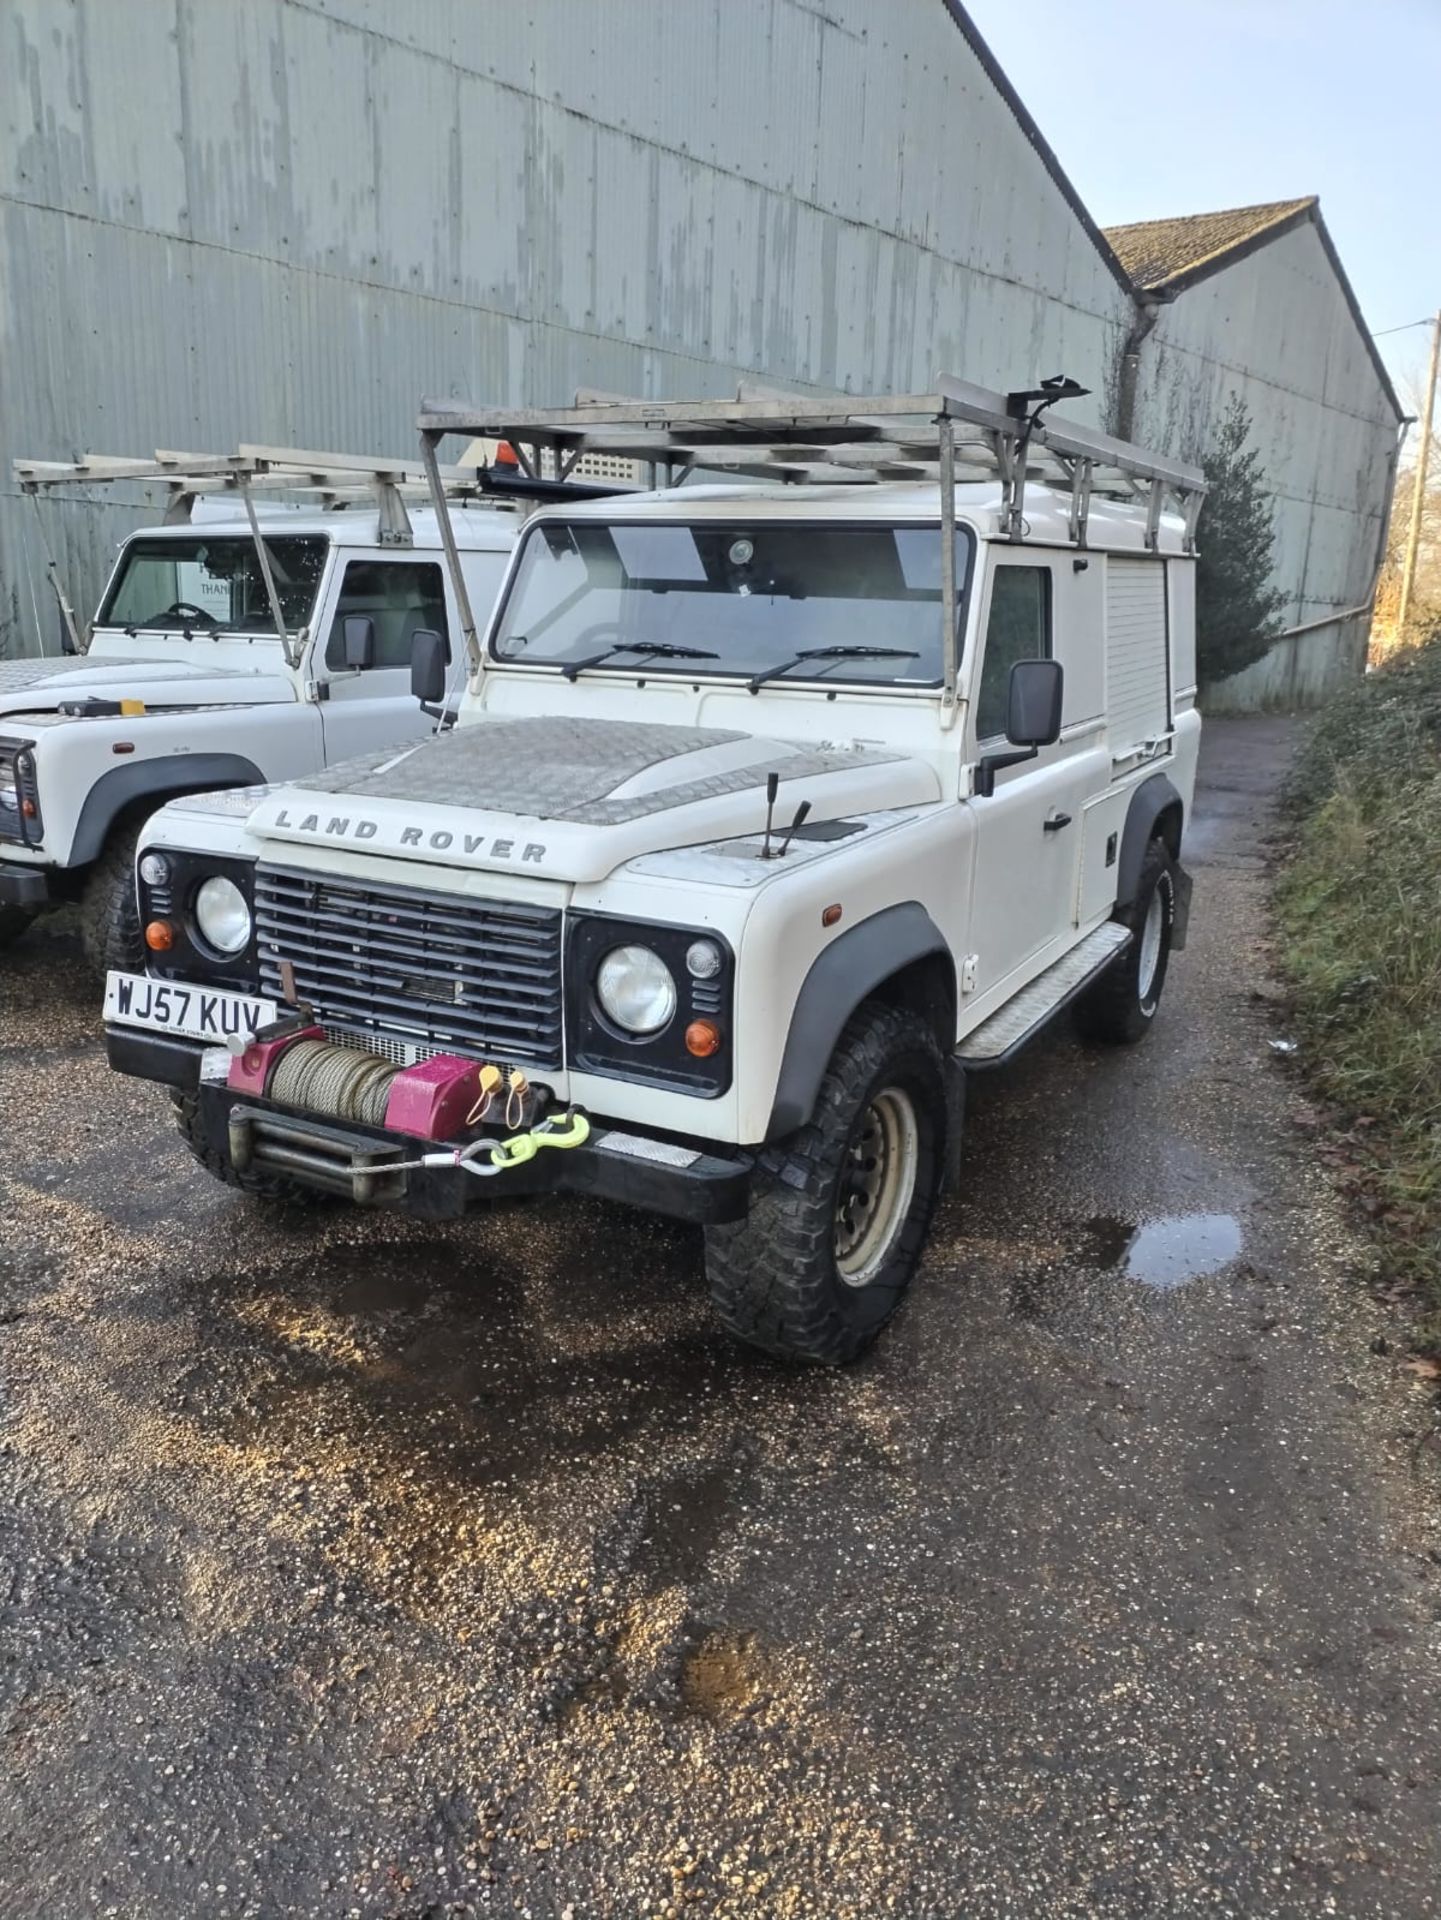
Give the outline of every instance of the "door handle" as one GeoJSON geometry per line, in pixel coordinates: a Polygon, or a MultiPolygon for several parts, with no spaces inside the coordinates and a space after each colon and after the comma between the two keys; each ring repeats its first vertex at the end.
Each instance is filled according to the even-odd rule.
{"type": "Polygon", "coordinates": [[[1059,831],[1070,824],[1072,817],[1069,813],[1054,809],[1045,819],[1043,823],[1043,830],[1048,833],[1059,831]]]}

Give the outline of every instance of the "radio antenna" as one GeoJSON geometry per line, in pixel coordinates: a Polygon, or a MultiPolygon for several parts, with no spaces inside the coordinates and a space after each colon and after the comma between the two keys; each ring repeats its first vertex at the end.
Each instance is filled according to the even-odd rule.
{"type": "Polygon", "coordinates": [[[773,823],[773,815],[778,793],[779,773],[772,770],[767,776],[766,788],[767,804],[766,820],[761,858],[768,861],[772,856],[770,845],[773,823]]]}

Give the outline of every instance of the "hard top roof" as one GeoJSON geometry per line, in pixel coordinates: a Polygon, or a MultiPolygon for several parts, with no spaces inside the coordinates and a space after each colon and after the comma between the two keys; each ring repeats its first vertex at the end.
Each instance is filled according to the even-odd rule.
{"type": "MultiPolygon", "coordinates": [[[[339,547],[380,548],[402,559],[408,547],[440,550],[442,541],[435,511],[432,507],[407,506],[411,538],[406,544],[383,539],[383,517],[376,507],[359,504],[327,509],[264,501],[256,503],[256,518],[262,534],[270,537],[323,536],[339,547]]],[[[450,515],[458,546],[468,550],[510,550],[520,530],[523,518],[512,505],[486,501],[453,502],[450,515]]],[[[245,512],[230,499],[210,497],[196,503],[188,520],[150,525],[136,529],[127,539],[144,540],[191,534],[251,538],[251,527],[245,512]]]]}
{"type": "MultiPolygon", "coordinates": [[[[672,522],[745,520],[754,517],[887,523],[942,523],[941,491],[934,482],[891,482],[872,485],[790,485],[759,482],[690,484],[568,506],[561,502],[538,511],[536,521],[672,522]]],[[[1148,518],[1144,503],[1093,499],[1088,518],[1087,547],[1096,550],[1140,551],[1146,547],[1148,518]]],[[[1026,492],[1023,543],[1069,546],[1071,497],[1055,488],[1034,486],[1026,492]]],[[[957,522],[971,526],[983,539],[1007,539],[1005,490],[993,482],[972,482],[955,487],[957,522]]],[[[1183,515],[1164,512],[1158,524],[1159,550],[1179,554],[1185,550],[1186,525],[1183,515]]]]}

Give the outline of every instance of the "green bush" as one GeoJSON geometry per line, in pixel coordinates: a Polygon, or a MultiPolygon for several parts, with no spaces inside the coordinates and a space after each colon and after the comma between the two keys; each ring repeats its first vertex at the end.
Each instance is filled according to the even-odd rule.
{"type": "Polygon", "coordinates": [[[1339,1107],[1346,1122],[1362,1119],[1366,1184],[1389,1268],[1430,1287],[1441,1310],[1441,638],[1441,631],[1324,709],[1299,753],[1286,793],[1295,846],[1276,888],[1283,952],[1308,1065],[1320,1092],[1339,1107]]]}

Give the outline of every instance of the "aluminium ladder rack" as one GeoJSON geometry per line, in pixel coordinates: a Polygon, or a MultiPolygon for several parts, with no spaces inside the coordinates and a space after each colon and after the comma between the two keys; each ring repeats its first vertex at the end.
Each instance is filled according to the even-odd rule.
{"type": "MultiPolygon", "coordinates": [[[[940,488],[946,707],[954,709],[958,666],[954,540],[956,479],[1000,480],[1002,529],[1009,540],[1024,540],[1026,482],[1033,479],[1070,495],[1069,538],[1085,548],[1090,501],[1098,493],[1145,505],[1145,544],[1158,552],[1161,520],[1169,501],[1183,518],[1183,551],[1193,552],[1196,524],[1206,491],[1205,477],[1197,468],[1048,413],[1053,403],[1082,396],[1084,389],[1059,377],[1032,391],[1003,394],[943,376],[930,393],[862,397],[760,393],[742,386],[733,399],[651,402],[581,394],[572,408],[475,409],[439,401],[423,403],[418,422],[424,459],[453,574],[459,571],[450,540],[437,448],[450,434],[508,442],[526,474],[539,475],[548,463],[563,481],[586,455],[646,462],[666,485],[679,485],[696,467],[743,477],[825,485],[934,480],[940,488]]],[[[466,638],[473,666],[481,665],[476,635],[468,624],[466,638]]]]}
{"type": "Polygon", "coordinates": [[[1148,545],[1157,546],[1160,518],[1170,501],[1183,518],[1188,552],[1207,484],[1199,469],[1044,412],[1054,398],[1076,397],[1082,390],[1067,383],[1009,396],[943,377],[933,393],[883,396],[757,395],[742,388],[734,399],[656,402],[595,397],[568,409],[470,409],[438,402],[424,404],[418,425],[429,449],[450,433],[508,441],[527,472],[540,472],[542,450],[554,452],[562,479],[585,454],[633,459],[663,468],[674,484],[696,466],[746,477],[828,484],[928,479],[944,482],[948,463],[957,479],[999,479],[1003,490],[1003,521],[1008,538],[1023,538],[1025,486],[1030,478],[1071,494],[1070,538],[1083,547],[1092,493],[1145,501],[1148,545]]]}
{"type": "MultiPolygon", "coordinates": [[[[377,543],[383,546],[411,546],[414,536],[406,504],[427,500],[432,479],[425,465],[350,454],[241,444],[236,453],[216,456],[158,450],[151,460],[95,455],[70,463],[16,459],[12,468],[21,492],[35,498],[54,489],[103,485],[162,485],[166,492],[162,524],[189,524],[197,497],[233,493],[241,500],[255,546],[275,628],[293,665],[298,651],[285,629],[274,584],[272,564],[255,510],[255,495],[307,497],[326,511],[373,504],[378,514],[377,543]]],[[[479,468],[456,466],[438,471],[445,501],[515,508],[527,493],[548,497],[555,488],[519,485],[479,468]]],[[[83,650],[81,636],[55,561],[46,549],[47,572],[75,651],[83,650]]],[[[576,495],[600,490],[574,487],[576,495]]]]}
{"type": "MultiPolygon", "coordinates": [[[[162,484],[168,493],[163,522],[180,525],[189,520],[194,502],[200,495],[234,492],[247,502],[254,493],[310,496],[324,508],[340,508],[373,501],[379,513],[379,544],[409,545],[413,538],[405,503],[425,498],[429,476],[420,464],[362,456],[242,444],[235,454],[211,455],[159,451],[149,460],[90,455],[70,464],[15,459],[12,469],[23,493],[35,494],[60,487],[105,484],[162,484]]],[[[473,468],[449,467],[441,474],[448,499],[494,498],[486,477],[473,468]]]]}

